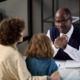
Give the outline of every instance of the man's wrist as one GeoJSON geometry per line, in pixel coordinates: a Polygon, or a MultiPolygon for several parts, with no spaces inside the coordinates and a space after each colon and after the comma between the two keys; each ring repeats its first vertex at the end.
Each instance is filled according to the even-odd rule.
{"type": "Polygon", "coordinates": [[[57,49],[59,49],[59,47],[55,45],[53,46],[57,49]]]}

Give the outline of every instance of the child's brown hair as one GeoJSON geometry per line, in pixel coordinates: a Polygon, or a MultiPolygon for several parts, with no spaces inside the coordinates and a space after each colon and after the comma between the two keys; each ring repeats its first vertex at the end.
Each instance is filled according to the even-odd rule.
{"type": "Polygon", "coordinates": [[[39,33],[41,34],[37,34],[33,35],[33,36],[28,45],[26,51],[26,55],[29,57],[38,57],[45,58],[49,58],[53,57],[54,50],[53,49],[51,45],[51,42],[47,35],[43,33],[39,33]]]}

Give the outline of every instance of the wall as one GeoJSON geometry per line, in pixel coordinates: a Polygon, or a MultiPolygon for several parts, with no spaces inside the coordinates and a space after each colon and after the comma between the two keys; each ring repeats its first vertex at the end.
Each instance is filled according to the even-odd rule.
{"type": "MultiPolygon", "coordinates": [[[[6,16],[19,17],[24,19],[26,23],[26,30],[25,28],[26,32],[25,35],[27,35],[28,34],[27,27],[28,29],[27,25],[28,27],[27,22],[28,22],[27,19],[27,0],[8,0],[4,2],[1,2],[0,5],[0,12],[1,12],[6,16]]],[[[41,0],[32,0],[32,8],[33,22],[33,33],[35,34],[36,33],[40,33],[41,31],[41,0]]],[[[55,1],[54,5],[55,9],[56,12],[57,7],[55,6],[58,6],[58,8],[61,7],[66,7],[70,8],[70,9],[74,16],[75,15],[79,15],[80,14],[79,11],[79,2],[80,4],[79,0],[54,0],[55,1]],[[58,1],[59,3],[56,2],[58,1]]],[[[52,15],[52,0],[43,0],[44,6],[44,18],[48,18],[47,17],[52,15]]],[[[52,24],[50,23],[44,23],[44,33],[47,33],[47,31],[51,26],[52,28],[52,24]]],[[[28,42],[24,42],[24,43],[19,44],[19,49],[22,51],[20,52],[24,52],[25,47],[27,43],[28,42]]]]}
{"type": "MultiPolygon", "coordinates": [[[[62,7],[66,7],[70,9],[73,16],[76,16],[74,15],[79,16],[80,15],[79,6],[80,5],[79,2],[80,4],[79,0],[54,0],[55,3],[53,3],[54,7],[54,13],[55,15],[55,11],[59,8],[62,7]]],[[[33,9],[33,14],[32,12],[33,16],[33,29],[34,35],[36,33],[40,33],[41,31],[41,0],[32,0],[33,6],[32,11],[33,9]]],[[[52,15],[53,15],[52,12],[52,0],[43,0],[43,2],[44,6],[42,7],[44,7],[43,10],[44,15],[44,19],[52,15]]],[[[50,23],[46,23],[45,21],[44,26],[44,33],[47,33],[47,31],[51,26],[52,28],[52,24],[50,23]]]]}
{"type": "MultiPolygon", "coordinates": [[[[0,5],[0,12],[3,13],[4,17],[4,18],[9,17],[17,17],[21,18],[25,20],[25,24],[26,28],[25,31],[25,35],[24,36],[28,35],[28,21],[27,17],[28,19],[27,12],[27,0],[6,0],[8,1],[1,2],[0,5]]],[[[27,41],[25,41],[25,42],[18,45],[18,47],[21,53],[23,53],[27,44],[27,41]]]]}

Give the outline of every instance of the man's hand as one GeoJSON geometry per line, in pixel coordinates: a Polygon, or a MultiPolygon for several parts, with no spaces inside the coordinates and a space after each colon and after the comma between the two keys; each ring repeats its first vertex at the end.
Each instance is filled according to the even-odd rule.
{"type": "Polygon", "coordinates": [[[64,35],[63,34],[60,38],[60,36],[56,38],[54,42],[54,46],[57,48],[60,48],[65,49],[67,45],[67,37],[64,35]]]}

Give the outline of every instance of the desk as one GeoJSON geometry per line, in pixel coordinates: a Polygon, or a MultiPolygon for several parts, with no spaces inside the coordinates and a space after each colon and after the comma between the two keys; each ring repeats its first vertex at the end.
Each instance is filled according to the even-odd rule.
{"type": "Polygon", "coordinates": [[[65,67],[67,61],[55,61],[59,68],[59,72],[62,78],[62,80],[80,80],[80,62],[70,61],[72,60],[69,61],[70,63],[66,65],[70,65],[70,67],[65,67]],[[75,66],[78,65],[78,67],[73,67],[74,66],[75,66]],[[72,66],[72,67],[71,67],[71,66],[72,66]]]}
{"type": "Polygon", "coordinates": [[[62,80],[80,80],[80,68],[76,69],[68,69],[64,68],[64,69],[59,68],[59,71],[62,78],[62,80]]]}

